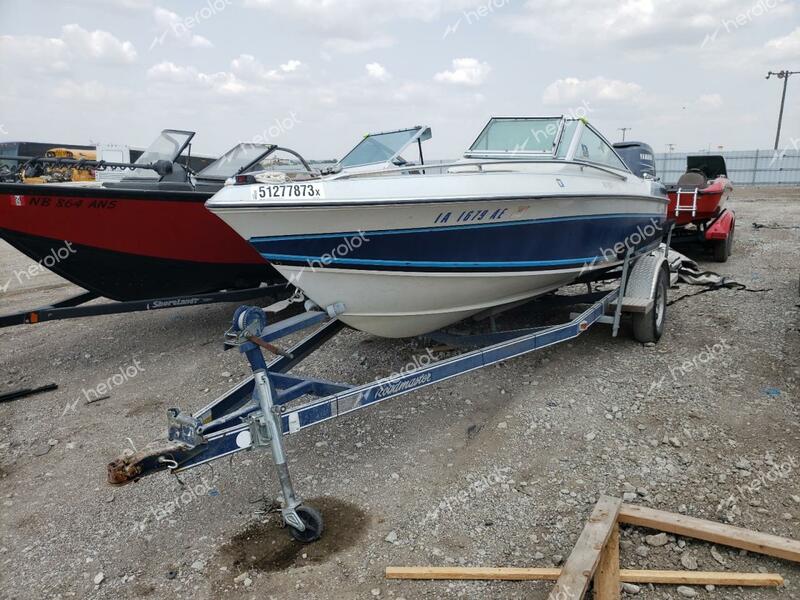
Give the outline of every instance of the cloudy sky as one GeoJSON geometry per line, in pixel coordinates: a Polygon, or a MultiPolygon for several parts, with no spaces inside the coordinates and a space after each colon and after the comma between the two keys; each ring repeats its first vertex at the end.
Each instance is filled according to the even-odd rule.
{"type": "MultiPolygon", "coordinates": [[[[54,1],[0,0],[0,141],[27,140],[80,143],[99,142],[145,146],[165,127],[196,130],[195,153],[218,154],[239,141],[264,139],[292,147],[311,158],[341,157],[365,132],[429,123],[435,133],[427,154],[434,158],[458,157],[491,115],[584,114],[613,141],[622,134],[616,128],[631,127],[627,136],[646,141],[660,152],[671,142],[679,150],[772,148],[782,87],[776,79],[765,81],[767,70],[800,69],[800,7],[797,0],[509,0],[209,0],[170,2],[163,0],[90,0],[54,1]]],[[[800,139],[800,74],[791,81],[782,146],[800,139]]]]}

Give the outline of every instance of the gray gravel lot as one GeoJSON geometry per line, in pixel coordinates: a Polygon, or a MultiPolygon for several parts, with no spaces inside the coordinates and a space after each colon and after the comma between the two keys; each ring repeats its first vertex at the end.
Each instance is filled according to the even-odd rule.
{"type": "MultiPolygon", "coordinates": [[[[58,391],[0,405],[0,598],[229,598],[233,599],[414,598],[546,598],[550,585],[534,583],[384,581],[384,567],[397,565],[552,566],[568,554],[599,494],[626,495],[631,502],[800,539],[800,430],[798,426],[800,229],[752,229],[752,222],[800,226],[800,189],[738,189],[733,203],[739,218],[733,259],[721,266],[702,256],[702,264],[763,292],[724,290],[683,299],[670,307],[666,335],[656,347],[645,347],[600,325],[576,341],[473,373],[320,426],[286,439],[299,494],[325,514],[327,532],[322,541],[306,547],[291,542],[268,507],[279,491],[267,453],[247,452],[176,477],[164,473],[118,489],[105,484],[105,464],[126,449],[164,440],[166,408],[197,409],[247,375],[246,361],[236,352],[222,352],[220,342],[235,304],[47,323],[0,330],[0,391],[57,382],[58,391]],[[86,405],[85,394],[120,371],[136,366],[136,374],[111,390],[109,399],[86,405]]],[[[662,546],[648,545],[645,530],[623,529],[623,567],[780,572],[788,581],[784,589],[696,589],[700,598],[800,598],[800,566],[673,536],[662,546]]],[[[391,372],[425,351],[414,342],[386,340],[344,331],[300,371],[336,380],[359,383],[391,372]]],[[[47,303],[73,293],[74,287],[48,272],[20,282],[14,273],[29,266],[29,259],[0,242],[0,284],[12,278],[0,301],[1,312],[47,303]]],[[[680,598],[675,588],[641,586],[637,599],[680,598]]],[[[671,300],[699,290],[684,285],[671,291],[671,300]]]]}

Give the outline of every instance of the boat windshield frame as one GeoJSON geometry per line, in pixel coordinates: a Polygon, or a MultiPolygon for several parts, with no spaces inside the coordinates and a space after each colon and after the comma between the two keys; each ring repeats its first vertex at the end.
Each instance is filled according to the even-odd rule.
{"type": "Polygon", "coordinates": [[[432,136],[431,127],[418,125],[413,127],[367,134],[343,157],[336,163],[336,171],[355,169],[359,169],[371,166],[389,164],[397,166],[394,162],[404,152],[415,143],[421,145],[421,142],[430,139],[432,136]],[[415,131],[417,132],[412,136],[388,159],[345,166],[342,163],[360,147],[368,139],[384,135],[401,133],[415,131]]]}
{"type": "Polygon", "coordinates": [[[248,142],[242,142],[232,147],[216,160],[197,173],[195,177],[199,180],[216,181],[224,181],[229,178],[239,174],[245,173],[257,165],[278,148],[275,144],[248,142]],[[232,158],[225,158],[233,155],[232,154],[235,150],[242,147],[260,147],[263,149],[256,157],[240,167],[235,172],[225,175],[210,175],[204,173],[215,165],[224,161],[232,162],[232,158]]]}
{"type": "MultiPolygon", "coordinates": [[[[153,163],[157,160],[166,160],[175,164],[180,157],[189,145],[196,134],[194,131],[171,129],[165,129],[160,132],[158,137],[150,144],[133,164],[135,165],[153,163]],[[178,148],[177,152],[173,152],[171,158],[166,158],[150,159],[144,160],[148,152],[165,134],[176,134],[185,135],[186,139],[182,145],[178,148]]],[[[150,176],[150,172],[145,169],[134,169],[131,175],[124,179],[159,179],[159,177],[150,176]]]]}
{"type": "Polygon", "coordinates": [[[578,125],[576,128],[567,153],[563,160],[595,166],[599,168],[625,172],[625,173],[636,176],[608,139],[584,118],[568,119],[564,121],[578,121],[578,125]],[[608,164],[577,157],[578,147],[585,129],[587,129],[600,138],[608,147],[621,164],[622,168],[617,167],[608,164]]]}
{"type": "Polygon", "coordinates": [[[152,160],[144,161],[141,159],[145,157],[150,148],[154,146],[165,134],[177,134],[186,135],[187,137],[184,143],[178,148],[177,152],[173,152],[172,158],[158,159],[161,160],[169,160],[174,163],[183,153],[189,145],[196,134],[196,132],[184,130],[170,129],[163,129],[159,135],[144,151],[134,164],[143,164],[151,162],[156,162],[152,160]]]}
{"type": "Polygon", "coordinates": [[[522,159],[539,158],[555,158],[565,129],[567,120],[562,116],[532,117],[515,116],[504,116],[500,117],[491,117],[472,143],[463,156],[468,159],[483,158],[493,159],[513,157],[522,159]],[[488,130],[497,122],[503,121],[522,121],[526,122],[549,121],[558,121],[558,124],[551,149],[539,151],[533,150],[485,150],[475,149],[475,146],[488,130]]]}
{"type": "Polygon", "coordinates": [[[536,160],[579,163],[622,172],[633,174],[627,164],[617,152],[612,143],[595,128],[585,118],[571,118],[563,115],[559,117],[492,117],[473,142],[470,147],[464,154],[464,159],[474,159],[501,160],[511,162],[515,160],[536,161],[536,160]],[[474,147],[493,123],[497,121],[559,121],[551,150],[537,151],[516,150],[512,151],[494,150],[475,150],[474,147]],[[581,138],[587,129],[600,138],[615,157],[619,160],[621,167],[589,160],[577,156],[581,138]],[[578,123],[568,140],[565,136],[568,124],[574,122],[578,123]],[[563,156],[559,156],[562,144],[566,144],[567,151],[563,156]]]}

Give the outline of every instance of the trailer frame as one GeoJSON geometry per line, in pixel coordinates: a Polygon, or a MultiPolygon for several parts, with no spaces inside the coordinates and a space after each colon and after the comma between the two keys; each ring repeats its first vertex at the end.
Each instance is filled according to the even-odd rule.
{"type": "Polygon", "coordinates": [[[88,290],[54,303],[37,308],[0,315],[0,328],[58,320],[96,316],[148,311],[231,302],[238,302],[268,297],[289,297],[291,289],[285,284],[270,285],[248,288],[218,291],[205,294],[185,295],[126,301],[112,301],[96,304],[86,304],[92,301],[104,297],[99,294],[88,290]]]}
{"type": "Polygon", "coordinates": [[[667,301],[663,290],[675,281],[667,259],[669,248],[669,233],[665,241],[639,251],[628,250],[617,275],[606,274],[607,279],[619,279],[621,284],[610,291],[592,292],[577,298],[590,300],[590,305],[571,315],[569,321],[555,325],[469,336],[464,345],[478,345],[476,349],[468,351],[361,385],[355,385],[289,374],[289,370],[325,344],[345,326],[337,317],[346,308],[339,304],[323,308],[307,304],[305,312],[268,325],[265,311],[257,307],[240,306],[235,313],[232,326],[225,334],[226,349],[237,348],[247,359],[253,374],[192,415],[174,407],[168,410],[168,446],[128,456],[122,456],[108,464],[108,480],[114,484],[127,483],[163,470],[177,473],[244,450],[269,447],[283,495],[282,518],[294,538],[305,543],[319,539],[323,530],[322,516],[314,508],[304,505],[296,492],[290,476],[283,437],[413,391],[492,365],[576,338],[599,322],[612,325],[612,336],[617,337],[623,313],[630,313],[659,329],[641,339],[642,326],[634,326],[634,336],[644,342],[657,341],[663,329],[667,301]],[[303,330],[322,325],[288,351],[273,347],[271,342],[303,330]],[[281,355],[268,364],[262,352],[267,348],[281,355]],[[288,406],[303,397],[312,398],[297,405],[288,406]]]}

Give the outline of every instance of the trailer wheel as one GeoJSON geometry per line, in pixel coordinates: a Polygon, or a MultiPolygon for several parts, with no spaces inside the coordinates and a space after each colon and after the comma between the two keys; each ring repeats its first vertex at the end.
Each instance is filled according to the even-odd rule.
{"type": "Polygon", "coordinates": [[[728,238],[728,254],[729,258],[733,253],[733,250],[735,242],[735,219],[731,225],[731,229],[728,238]]]}
{"type": "Polygon", "coordinates": [[[300,506],[295,510],[305,526],[303,531],[298,530],[293,527],[289,527],[292,537],[296,540],[302,543],[310,543],[320,539],[323,531],[323,520],[320,512],[313,508],[308,506],[300,506]]]}
{"type": "Polygon", "coordinates": [[[716,262],[723,263],[727,262],[729,255],[729,246],[728,239],[722,240],[715,240],[712,244],[712,250],[714,259],[716,262]]]}
{"type": "Polygon", "coordinates": [[[634,339],[642,343],[657,342],[662,336],[664,331],[667,307],[667,295],[669,284],[669,276],[666,269],[660,269],[655,287],[653,307],[647,313],[634,313],[632,317],[633,331],[634,339]]]}
{"type": "Polygon", "coordinates": [[[722,263],[726,262],[728,257],[727,252],[727,239],[725,240],[716,240],[712,242],[711,247],[713,254],[714,260],[717,262],[722,263]]]}
{"type": "Polygon", "coordinates": [[[722,263],[727,262],[728,258],[731,256],[734,242],[735,222],[731,227],[728,236],[725,240],[717,240],[713,242],[712,247],[715,261],[722,263]]]}

